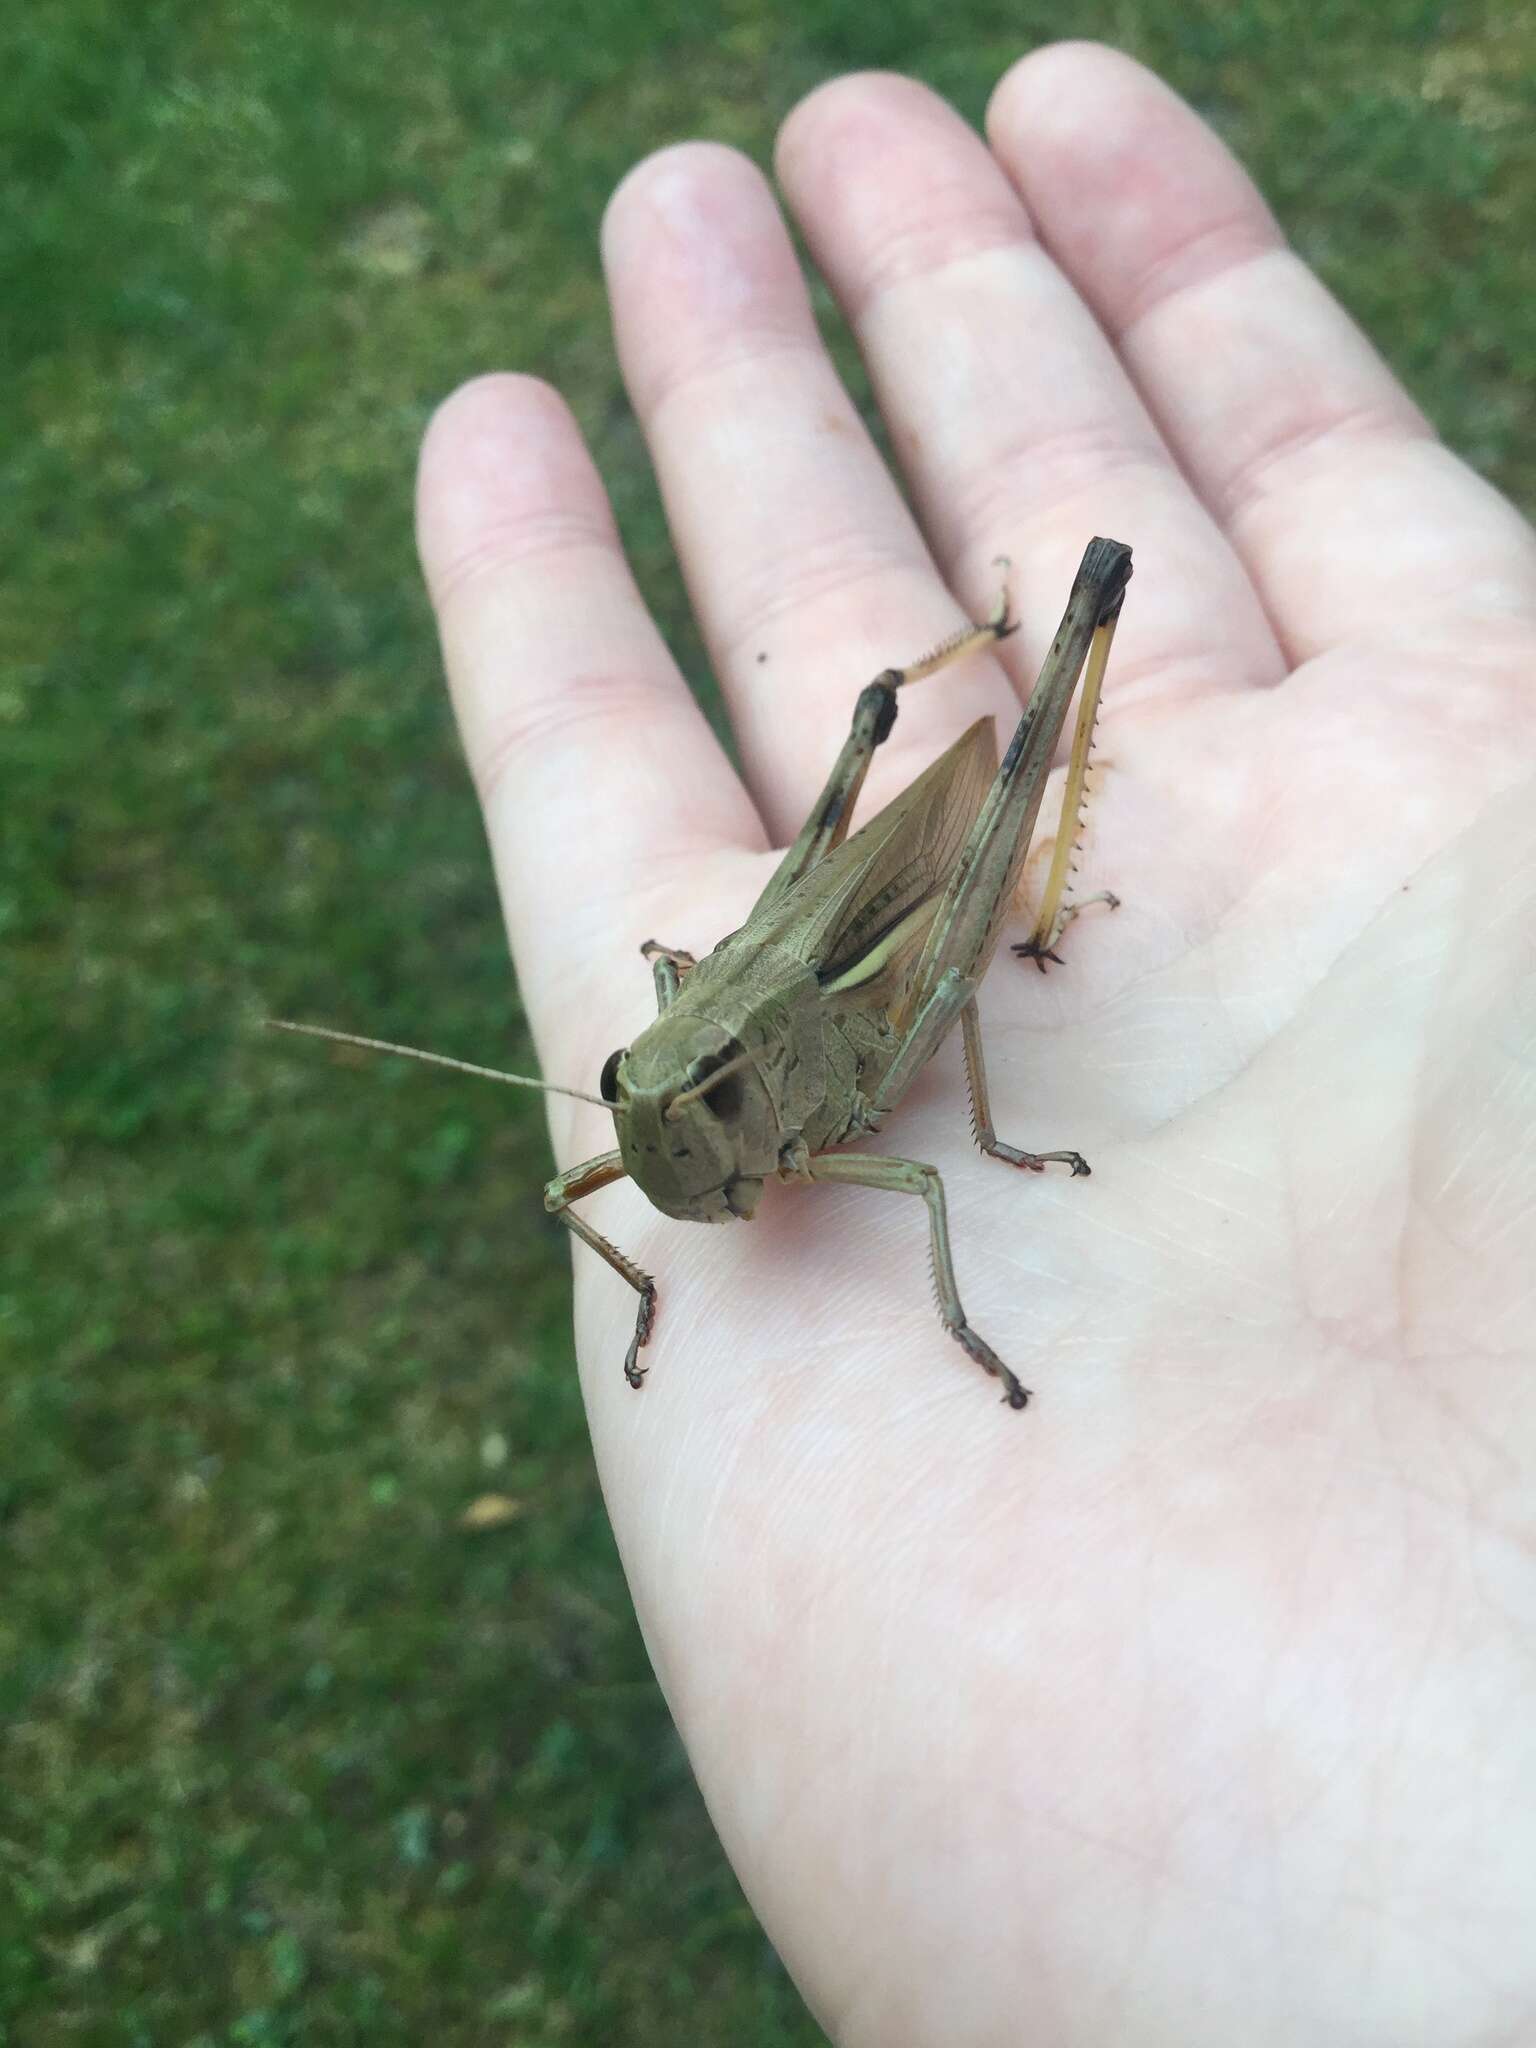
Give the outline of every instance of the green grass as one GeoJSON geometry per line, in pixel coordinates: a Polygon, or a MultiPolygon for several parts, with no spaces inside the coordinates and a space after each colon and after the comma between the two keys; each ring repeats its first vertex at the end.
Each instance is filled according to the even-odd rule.
{"type": "Polygon", "coordinates": [[[542,10],[516,0],[314,6],[295,0],[50,0],[0,28],[6,557],[0,616],[1,1053],[9,1142],[0,1231],[0,1495],[5,1597],[0,1613],[0,2043],[89,2044],[805,2044],[819,2040],[724,1866],[644,1659],[590,1466],[570,1359],[566,1257],[538,1203],[546,1159],[539,1108],[381,1065],[353,1077],[257,1033],[263,1012],[333,1018],[509,1065],[528,1061],[478,826],[446,713],[408,538],[413,449],[433,401],[470,372],[515,365],[555,377],[593,438],[644,583],[691,674],[701,665],[636,434],[619,397],[594,246],[603,199],[637,154],[688,133],[733,140],[765,161],[775,123],[801,90],[854,64],[910,68],[978,115],[991,81],[1020,50],[1065,28],[1114,38],[1165,69],[1254,164],[1299,243],[1371,327],[1450,437],[1526,503],[1536,495],[1527,399],[1536,374],[1536,27],[1519,6],[1133,0],[1062,11],[986,0],[629,5],[542,10]],[[455,1518],[490,1486],[524,1503],[511,1527],[471,1536],[455,1518]]]}

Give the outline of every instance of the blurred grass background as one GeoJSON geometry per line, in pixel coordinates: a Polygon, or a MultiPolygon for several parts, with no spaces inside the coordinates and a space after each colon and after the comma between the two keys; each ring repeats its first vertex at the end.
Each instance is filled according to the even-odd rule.
{"type": "Polygon", "coordinates": [[[690,674],[704,681],[661,516],[616,378],[594,245],[605,196],[638,154],[692,133],[735,142],[765,162],[777,119],[813,83],[856,65],[910,69],[978,118],[991,83],[1025,47],[1065,32],[1105,36],[1159,66],[1248,158],[1299,244],[1377,337],[1451,440],[1526,505],[1536,496],[1536,20],[1527,7],[1406,0],[1090,0],[1074,9],[987,0],[596,4],[53,0],[0,26],[1,321],[11,428],[2,464],[0,1054],[9,1088],[1,1234],[0,2041],[6,2044],[693,2043],[810,2044],[820,2040],[725,1868],[639,1645],[590,1465],[570,1357],[566,1255],[538,1201],[547,1164],[539,1105],[383,1062],[361,1074],[255,1031],[264,1012],[328,1019],[514,1067],[529,1061],[476,817],[446,711],[408,532],[413,452],[431,404],[469,373],[513,365],[557,380],[595,444],[643,582],[690,674]],[[491,1489],[519,1504],[507,1527],[469,1534],[458,1515],[491,1489]]]}

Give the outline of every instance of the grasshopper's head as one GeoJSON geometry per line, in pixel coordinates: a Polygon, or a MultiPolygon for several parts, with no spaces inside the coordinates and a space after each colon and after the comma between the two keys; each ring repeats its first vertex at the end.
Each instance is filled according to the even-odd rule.
{"type": "Polygon", "coordinates": [[[777,1162],[779,1117],[754,1055],[721,1027],[696,1016],[662,1015],[627,1049],[612,1053],[603,1068],[598,1092],[614,1108],[617,1133],[626,1172],[658,1210],[674,1218],[714,1222],[753,1215],[766,1176],[777,1162]]]}

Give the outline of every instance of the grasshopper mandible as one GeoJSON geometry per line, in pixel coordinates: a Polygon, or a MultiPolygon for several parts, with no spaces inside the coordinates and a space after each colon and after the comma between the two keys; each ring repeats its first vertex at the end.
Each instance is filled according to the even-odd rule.
{"type": "MultiPolygon", "coordinates": [[[[652,1332],[655,1281],[574,1211],[571,1204],[627,1176],[664,1215],[706,1222],[751,1217],[767,1180],[850,1183],[920,1196],[926,1204],[941,1320],[952,1337],[1004,1387],[1007,1405],[1022,1409],[1029,1392],[967,1321],[955,1281],[941,1177],[932,1165],[838,1149],[878,1130],[959,1019],[977,1143],[987,1155],[1036,1172],[1052,1161],[1089,1173],[1077,1152],[1028,1153],[997,1139],[991,1118],[975,994],[999,940],[1032,839],[1056,745],[1086,661],[1057,843],[1034,936],[1013,950],[1041,962],[1078,908],[1061,903],[1103,677],[1132,562],[1129,547],[1100,538],[1088,545],[1043,670],[1000,764],[991,717],[982,718],[852,838],[847,826],[874,752],[893,728],[900,689],[1011,633],[1005,590],[993,613],[905,668],[885,670],[859,694],[848,738],[810,815],[742,926],[702,959],[647,941],[659,1012],[654,1022],[604,1063],[597,1098],[613,1112],[619,1146],[550,1180],[544,1206],[626,1280],[641,1298],[623,1371],[635,1389],[645,1378],[637,1356],[652,1332]]],[[[552,1085],[321,1027],[279,1026],[538,1088],[552,1085]]]]}

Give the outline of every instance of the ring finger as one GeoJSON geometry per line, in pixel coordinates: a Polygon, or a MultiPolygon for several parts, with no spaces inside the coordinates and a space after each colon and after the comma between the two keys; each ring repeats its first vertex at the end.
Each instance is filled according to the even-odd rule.
{"type": "MultiPolygon", "coordinates": [[[[764,179],[747,160],[717,145],[684,145],[647,160],[618,188],[604,225],[604,252],[622,368],[651,452],[698,618],[733,719],[746,774],[771,832],[782,844],[797,831],[846,730],[858,688],[876,671],[914,658],[955,629],[961,614],[821,342],[787,231],[764,179]]],[[[909,776],[914,751],[926,758],[983,711],[1011,726],[1018,706],[1000,666],[980,657],[905,697],[896,733],[870,774],[872,801],[909,776]]],[[[953,569],[964,607],[980,617],[995,596],[997,544],[953,569]]]]}

